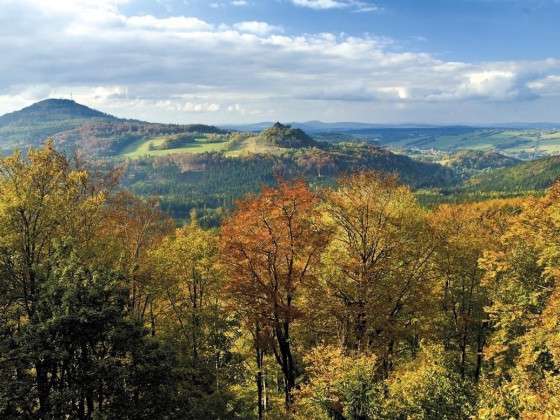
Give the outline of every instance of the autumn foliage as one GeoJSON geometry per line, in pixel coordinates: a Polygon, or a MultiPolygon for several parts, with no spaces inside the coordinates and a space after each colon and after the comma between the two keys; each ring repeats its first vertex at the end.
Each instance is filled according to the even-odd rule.
{"type": "Polygon", "coordinates": [[[300,306],[300,289],[314,282],[314,272],[327,241],[327,232],[319,223],[318,200],[302,180],[291,185],[281,182],[277,189],[265,188],[258,198],[247,200],[239,204],[238,209],[223,226],[221,233],[221,254],[230,279],[227,289],[239,306],[250,324],[258,325],[260,329],[268,329],[272,335],[271,348],[284,376],[286,406],[291,404],[293,390],[299,369],[293,353],[292,325],[303,315],[300,306]]]}
{"type": "Polygon", "coordinates": [[[0,160],[0,417],[4,419],[112,418],[135,419],[265,418],[322,419],[547,419],[560,418],[560,182],[541,197],[443,205],[427,210],[417,202],[414,192],[391,175],[374,172],[356,172],[327,187],[308,186],[304,181],[280,182],[240,201],[217,230],[200,227],[195,212],[179,227],[160,210],[157,199],[142,199],[125,192],[57,152],[50,143],[0,160]]]}

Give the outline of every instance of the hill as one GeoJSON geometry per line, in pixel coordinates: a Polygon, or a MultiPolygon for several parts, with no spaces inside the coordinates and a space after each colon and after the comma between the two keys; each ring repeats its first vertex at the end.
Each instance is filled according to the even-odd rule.
{"type": "Polygon", "coordinates": [[[289,125],[284,125],[278,122],[276,122],[273,126],[261,132],[261,133],[256,140],[269,145],[284,148],[298,148],[315,147],[319,144],[315,141],[302,130],[298,128],[293,128],[289,125]]]}
{"type": "Polygon", "coordinates": [[[91,121],[115,122],[120,120],[115,117],[79,104],[72,100],[60,99],[48,99],[36,103],[20,110],[0,116],[0,143],[4,148],[39,143],[48,137],[67,130],[72,129],[91,121]]]}
{"type": "Polygon", "coordinates": [[[49,137],[53,137],[58,147],[67,150],[79,149],[89,155],[106,156],[118,155],[123,151],[144,143],[148,139],[190,133],[217,134],[225,132],[212,126],[198,124],[186,125],[149,123],[141,121],[121,119],[67,99],[48,99],[36,103],[21,110],[0,116],[0,148],[5,150],[17,147],[24,148],[30,145],[37,145],[49,137]]]}
{"type": "Polygon", "coordinates": [[[395,154],[387,150],[367,144],[342,143],[333,145],[320,144],[321,148],[315,147],[275,149],[273,153],[251,153],[233,154],[221,152],[197,153],[183,153],[127,160],[124,181],[127,188],[140,195],[157,196],[161,199],[162,209],[177,218],[184,218],[194,208],[198,210],[204,224],[215,225],[223,214],[223,210],[229,208],[243,195],[256,192],[264,185],[273,185],[279,177],[286,180],[304,178],[313,186],[332,185],[339,176],[361,170],[375,170],[397,174],[403,182],[415,188],[430,187],[453,187],[459,182],[452,169],[436,164],[416,161],[406,156],[395,154]]]}
{"type": "Polygon", "coordinates": [[[32,123],[39,119],[43,122],[78,120],[96,118],[110,120],[116,120],[117,118],[105,113],[101,112],[80,104],[72,100],[62,99],[48,99],[33,104],[18,111],[6,114],[0,117],[0,126],[13,125],[18,124],[20,125],[32,123]]]}
{"type": "Polygon", "coordinates": [[[507,167],[513,166],[521,162],[519,159],[507,156],[494,151],[464,150],[453,154],[443,163],[453,168],[461,168],[465,170],[474,170],[478,171],[488,169],[507,167]]]}
{"type": "Polygon", "coordinates": [[[172,145],[174,139],[187,135],[200,135],[200,136],[224,134],[224,132],[216,127],[196,124],[192,125],[162,124],[128,120],[119,120],[117,121],[103,121],[87,122],[75,128],[57,133],[53,136],[57,144],[65,149],[79,149],[100,156],[122,158],[133,158],[143,156],[154,155],[154,156],[171,153],[185,152],[192,149],[178,149],[172,145]],[[156,150],[163,142],[170,145],[169,149],[162,148],[156,150]]]}
{"type": "Polygon", "coordinates": [[[560,156],[552,156],[554,157],[545,158],[527,162],[523,162],[510,167],[498,169],[480,174],[465,182],[464,189],[474,191],[502,191],[511,192],[541,190],[550,187],[556,179],[560,178],[560,156]]]}

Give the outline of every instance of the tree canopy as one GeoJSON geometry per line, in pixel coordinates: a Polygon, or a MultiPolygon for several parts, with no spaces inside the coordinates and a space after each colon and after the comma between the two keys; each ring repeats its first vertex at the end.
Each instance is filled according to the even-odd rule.
{"type": "Polygon", "coordinates": [[[138,198],[115,183],[118,174],[99,175],[77,160],[69,159],[50,144],[0,159],[0,417],[8,419],[235,419],[463,419],[558,418],[560,414],[560,317],[560,183],[556,183],[544,196],[441,205],[429,211],[421,206],[409,188],[392,175],[369,171],[354,172],[329,185],[311,187],[303,180],[281,180],[238,202],[219,227],[207,229],[194,210],[186,224],[178,227],[162,210],[157,199],[138,198]]]}

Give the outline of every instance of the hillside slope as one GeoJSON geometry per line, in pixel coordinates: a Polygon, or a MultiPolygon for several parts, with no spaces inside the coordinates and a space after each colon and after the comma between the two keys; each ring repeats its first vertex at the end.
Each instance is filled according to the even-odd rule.
{"type": "Polygon", "coordinates": [[[457,179],[452,169],[437,164],[420,162],[374,146],[362,144],[338,144],[307,148],[285,149],[283,153],[249,153],[233,156],[222,153],[185,153],[126,161],[125,186],[138,194],[160,197],[163,209],[177,218],[184,218],[193,207],[207,219],[204,223],[215,224],[225,208],[229,208],[243,195],[256,192],[264,185],[273,185],[278,178],[287,180],[301,178],[316,186],[332,185],[338,177],[360,170],[374,170],[397,174],[401,181],[414,187],[450,187],[456,185],[457,179]]]}
{"type": "Polygon", "coordinates": [[[507,128],[503,127],[493,128],[488,127],[484,128],[456,126],[446,127],[392,128],[368,128],[348,131],[337,134],[341,137],[348,139],[349,137],[374,142],[395,149],[428,150],[436,150],[451,153],[463,150],[495,151],[523,159],[531,159],[553,155],[560,153],[560,130],[556,128],[541,129],[531,128],[507,128]]]}
{"type": "Polygon", "coordinates": [[[17,124],[21,125],[33,123],[40,119],[43,122],[79,120],[94,118],[110,120],[116,120],[117,118],[102,112],[77,103],[73,100],[61,99],[48,99],[33,104],[20,110],[0,116],[0,126],[13,125],[17,124]]]}
{"type": "Polygon", "coordinates": [[[17,111],[0,116],[0,143],[4,148],[12,146],[24,146],[30,144],[36,144],[48,137],[60,132],[71,129],[92,121],[115,122],[120,120],[108,114],[95,110],[71,100],[61,99],[47,99],[17,111]]]}
{"type": "Polygon", "coordinates": [[[465,182],[464,188],[468,190],[491,191],[525,191],[540,190],[550,187],[560,176],[560,156],[552,156],[554,157],[545,158],[527,162],[523,162],[516,165],[505,168],[496,169],[476,176],[465,182]]]}
{"type": "Polygon", "coordinates": [[[494,151],[464,150],[453,154],[443,163],[453,168],[460,168],[464,170],[468,170],[479,171],[489,169],[508,167],[521,163],[519,159],[503,155],[494,151]]]}
{"type": "Polygon", "coordinates": [[[224,133],[216,127],[198,124],[186,125],[149,123],[135,120],[124,120],[66,99],[48,99],[36,103],[21,110],[0,116],[0,149],[8,150],[16,147],[23,148],[41,143],[48,137],[53,137],[57,146],[65,150],[71,150],[78,149],[90,155],[107,156],[117,155],[124,149],[135,143],[140,143],[149,138],[186,133],[224,133]]]}

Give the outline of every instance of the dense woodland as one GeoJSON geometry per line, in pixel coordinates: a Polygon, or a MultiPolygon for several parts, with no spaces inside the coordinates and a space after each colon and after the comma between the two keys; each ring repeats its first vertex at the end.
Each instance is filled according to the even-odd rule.
{"type": "Polygon", "coordinates": [[[79,161],[69,160],[49,143],[24,155],[19,153],[0,160],[0,419],[253,419],[460,419],[559,418],[560,410],[560,184],[555,184],[544,196],[439,206],[429,211],[419,205],[412,191],[393,176],[367,170],[346,175],[331,186],[310,188],[304,180],[281,181],[239,201],[217,229],[203,229],[193,213],[188,224],[178,228],[155,201],[136,197],[119,187],[119,174],[90,171],[79,161]]]}
{"type": "Polygon", "coordinates": [[[406,156],[397,155],[381,148],[365,144],[342,143],[335,145],[324,145],[320,148],[287,149],[278,154],[266,153],[250,154],[234,157],[227,156],[222,153],[178,154],[161,157],[130,160],[123,164],[116,164],[124,170],[123,185],[140,196],[156,196],[161,199],[162,209],[176,218],[184,218],[193,209],[197,210],[202,225],[216,227],[223,218],[223,214],[231,209],[236,200],[251,192],[257,192],[262,185],[273,185],[278,177],[286,180],[302,178],[314,186],[333,185],[339,176],[367,169],[399,173],[402,181],[415,187],[450,186],[458,179],[452,170],[436,164],[416,161],[406,156]]]}

